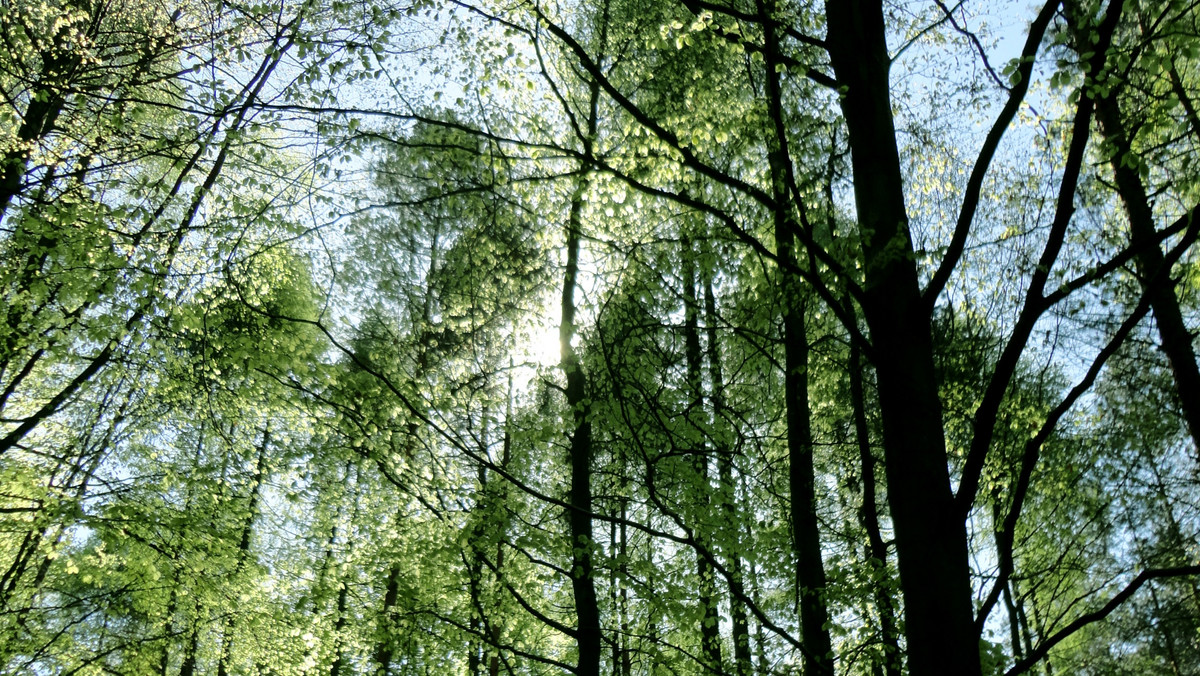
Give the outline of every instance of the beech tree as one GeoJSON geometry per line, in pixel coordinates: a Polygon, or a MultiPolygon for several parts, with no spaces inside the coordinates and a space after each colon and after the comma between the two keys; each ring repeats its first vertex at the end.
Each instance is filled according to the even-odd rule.
{"type": "Polygon", "coordinates": [[[1189,673],[1200,661],[1195,637],[1198,595],[1196,269],[1197,8],[1183,1],[1068,0],[996,9],[973,3],[605,0],[591,3],[309,1],[265,6],[194,2],[171,14],[150,5],[49,2],[0,4],[0,211],[4,306],[0,363],[0,665],[12,673],[547,674],[854,674],[1189,673]]]}

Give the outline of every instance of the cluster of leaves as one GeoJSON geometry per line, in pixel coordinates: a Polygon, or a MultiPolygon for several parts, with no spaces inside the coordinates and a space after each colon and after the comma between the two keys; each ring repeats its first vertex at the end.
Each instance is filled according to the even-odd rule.
{"type": "Polygon", "coordinates": [[[605,0],[560,5],[303,0],[254,5],[190,0],[172,12],[142,0],[0,2],[0,605],[0,671],[6,673],[241,674],[640,674],[931,674],[931,654],[966,673],[1188,673],[1199,668],[1197,445],[1196,359],[1196,105],[1200,17],[1188,2],[1047,2],[1020,57],[993,69],[982,7],[838,3],[605,0]],[[558,325],[556,349],[533,344],[558,325]],[[879,35],[846,36],[878,19],[879,35]]]}

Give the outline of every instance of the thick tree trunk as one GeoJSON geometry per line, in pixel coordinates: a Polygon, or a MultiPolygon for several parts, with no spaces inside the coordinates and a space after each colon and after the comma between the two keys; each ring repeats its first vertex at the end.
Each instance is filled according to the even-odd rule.
{"type": "Polygon", "coordinates": [[[827,0],[827,42],[837,83],[846,90],[840,102],[847,126],[866,277],[862,307],[873,341],[882,422],[889,504],[895,530],[901,588],[904,598],[909,670],[915,676],[952,673],[964,676],[979,676],[981,670],[974,618],[965,524],[952,499],[940,405],[934,371],[929,315],[921,299],[905,207],[888,83],[889,60],[881,1],[875,0],[827,0]]]}
{"type": "Polygon", "coordinates": [[[28,168],[32,147],[52,133],[58,118],[66,103],[60,91],[66,86],[66,74],[79,64],[79,57],[58,57],[48,59],[43,68],[43,78],[37,85],[28,105],[16,136],[21,142],[16,149],[6,152],[0,162],[0,221],[1,223],[13,199],[21,193],[28,168]]]}

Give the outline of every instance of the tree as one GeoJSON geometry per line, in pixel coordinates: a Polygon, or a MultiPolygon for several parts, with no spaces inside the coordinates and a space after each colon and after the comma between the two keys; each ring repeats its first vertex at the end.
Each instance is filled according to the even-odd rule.
{"type": "Polygon", "coordinates": [[[0,56],[0,85],[16,111],[0,172],[8,276],[0,452],[0,592],[4,669],[138,673],[457,674],[1019,674],[1030,670],[1183,673],[1193,668],[1198,528],[1194,407],[1195,244],[1195,9],[1185,3],[1051,0],[1032,9],[1018,37],[986,29],[987,9],[970,3],[786,2],[421,3],[405,7],[360,0],[262,8],[220,4],[208,22],[150,12],[124,23],[66,4],[42,3],[54,31],[31,33],[33,9],[5,6],[10,54],[0,56]],[[97,138],[79,130],[119,127],[131,134],[97,138]]]}

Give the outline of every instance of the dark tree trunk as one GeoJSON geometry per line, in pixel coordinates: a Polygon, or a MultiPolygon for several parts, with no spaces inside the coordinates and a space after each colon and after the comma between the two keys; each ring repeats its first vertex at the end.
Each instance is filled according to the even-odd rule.
{"type": "Polygon", "coordinates": [[[383,610],[379,619],[379,627],[377,631],[376,645],[373,657],[376,664],[375,675],[380,676],[386,676],[390,673],[393,656],[392,617],[398,598],[401,569],[397,563],[390,568],[386,584],[383,610]]]}
{"type": "MultiPolygon", "coordinates": [[[[567,516],[572,557],[571,566],[571,582],[577,621],[576,636],[578,651],[577,676],[599,676],[601,655],[601,635],[599,609],[593,576],[592,492],[591,487],[592,431],[589,416],[587,377],[572,344],[575,334],[575,293],[578,277],[583,199],[587,186],[586,173],[580,180],[572,197],[566,231],[566,248],[567,258],[561,300],[561,320],[560,329],[561,367],[566,379],[565,396],[574,427],[569,442],[570,484],[568,500],[570,506],[567,516]]],[[[599,87],[592,83],[587,142],[590,154],[590,141],[596,133],[599,87]]]]}
{"type": "MultiPolygon", "coordinates": [[[[179,676],[194,676],[196,671],[199,642],[199,618],[195,618],[193,622],[188,643],[183,656],[179,676]]],[[[198,604],[195,611],[199,614],[202,611],[198,604]]]]}
{"type": "Polygon", "coordinates": [[[888,581],[890,577],[887,562],[887,547],[882,537],[878,516],[876,492],[876,463],[870,441],[870,431],[867,418],[860,345],[852,339],[848,366],[854,423],[859,450],[863,489],[862,502],[859,513],[859,520],[868,537],[869,561],[875,579],[874,590],[875,601],[880,620],[880,630],[884,653],[884,672],[889,676],[901,676],[901,656],[895,617],[896,604],[888,581]]]}
{"type": "Polygon", "coordinates": [[[799,602],[802,641],[808,654],[804,656],[806,673],[832,675],[834,670],[826,596],[826,579],[822,556],[816,503],[811,412],[808,400],[808,357],[809,349],[806,324],[799,285],[790,271],[796,265],[792,240],[782,219],[776,223],[784,333],[784,373],[789,469],[790,514],[799,602]]]}
{"type": "MultiPolygon", "coordinates": [[[[733,471],[734,447],[718,447],[718,470],[722,498],[722,509],[732,543],[731,551],[727,555],[729,571],[730,610],[736,676],[750,676],[752,665],[749,627],[744,599],[745,591],[740,532],[741,519],[738,509],[733,471]]],[[[704,270],[704,293],[706,333],[708,342],[707,354],[712,390],[712,404],[716,429],[725,429],[725,414],[724,385],[718,338],[716,301],[710,271],[704,270]]]]}
{"type": "Polygon", "coordinates": [[[816,507],[811,411],[808,400],[808,340],[802,293],[796,271],[793,231],[796,225],[792,209],[803,210],[805,206],[793,201],[801,198],[792,188],[795,184],[783,110],[783,96],[778,67],[781,63],[774,3],[758,0],[756,7],[763,23],[767,102],[772,128],[768,134],[769,164],[772,183],[779,295],[783,318],[784,370],[786,430],[789,461],[789,488],[792,541],[795,559],[795,579],[806,674],[833,675],[834,666],[826,596],[826,584],[816,507]]]}
{"type": "Polygon", "coordinates": [[[706,667],[717,672],[722,672],[721,642],[718,605],[713,569],[704,552],[711,551],[705,532],[707,525],[699,523],[710,509],[710,494],[707,445],[703,440],[703,427],[699,424],[703,411],[702,357],[699,333],[699,305],[696,290],[697,278],[694,252],[690,241],[685,235],[681,254],[683,273],[685,361],[690,400],[690,417],[699,440],[692,450],[697,483],[694,504],[695,512],[699,518],[694,537],[699,545],[697,553],[698,600],[701,607],[701,647],[706,667]]]}
{"type": "Polygon", "coordinates": [[[954,505],[948,472],[941,408],[935,377],[929,314],[920,294],[905,206],[888,83],[889,63],[882,6],[878,0],[830,0],[826,3],[827,44],[838,85],[846,89],[840,102],[847,126],[866,278],[862,306],[873,343],[882,425],[889,505],[895,530],[901,588],[904,598],[909,670],[915,676],[949,673],[972,676],[981,674],[978,640],[975,630],[965,522],[954,505]]]}
{"type": "Polygon", "coordinates": [[[1193,338],[1183,318],[1170,273],[1160,245],[1153,243],[1157,237],[1153,213],[1145,186],[1135,165],[1127,164],[1127,159],[1135,158],[1124,122],[1116,90],[1096,103],[1096,114],[1104,137],[1114,148],[1111,160],[1117,190],[1124,204],[1129,220],[1131,244],[1139,250],[1136,260],[1138,277],[1149,300],[1161,340],[1161,348],[1169,363],[1176,385],[1180,405],[1195,448],[1200,452],[1200,375],[1192,342],[1193,338]]]}
{"type": "Polygon", "coordinates": [[[337,601],[336,618],[334,629],[334,642],[335,658],[330,667],[330,676],[341,676],[345,656],[341,643],[341,635],[345,628],[348,606],[348,586],[344,582],[340,588],[337,601]]]}

